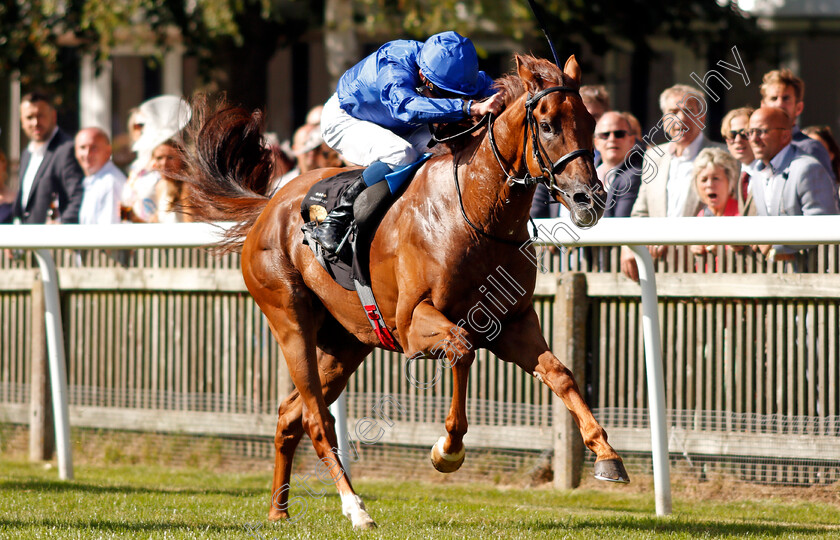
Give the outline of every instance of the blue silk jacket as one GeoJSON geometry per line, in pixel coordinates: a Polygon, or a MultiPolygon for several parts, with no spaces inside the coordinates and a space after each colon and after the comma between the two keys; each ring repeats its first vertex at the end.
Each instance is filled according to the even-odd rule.
{"type": "MultiPolygon", "coordinates": [[[[417,59],[423,45],[422,41],[396,40],[385,44],[346,72],[340,79],[337,86],[337,92],[341,108],[353,117],[380,125],[399,135],[408,134],[424,124],[460,121],[466,117],[464,99],[428,98],[418,93],[417,88],[422,86],[417,59]]],[[[476,98],[483,98],[496,92],[491,87],[493,81],[484,71],[479,71],[479,89],[476,98]]]]}

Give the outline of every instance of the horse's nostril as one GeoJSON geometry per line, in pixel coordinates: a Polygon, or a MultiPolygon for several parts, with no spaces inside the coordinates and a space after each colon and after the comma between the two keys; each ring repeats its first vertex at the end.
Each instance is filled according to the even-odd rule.
{"type": "Polygon", "coordinates": [[[589,195],[584,192],[577,192],[572,197],[573,201],[576,205],[583,206],[587,206],[591,204],[591,200],[589,195]]]}

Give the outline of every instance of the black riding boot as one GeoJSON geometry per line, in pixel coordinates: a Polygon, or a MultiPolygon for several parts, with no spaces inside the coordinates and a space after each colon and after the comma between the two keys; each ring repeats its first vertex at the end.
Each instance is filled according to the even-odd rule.
{"type": "Polygon", "coordinates": [[[368,187],[361,177],[357,182],[347,187],[341,196],[338,203],[326,217],[323,222],[316,227],[312,235],[313,239],[320,244],[325,251],[335,254],[348,233],[348,229],[353,219],[353,201],[368,187]]]}

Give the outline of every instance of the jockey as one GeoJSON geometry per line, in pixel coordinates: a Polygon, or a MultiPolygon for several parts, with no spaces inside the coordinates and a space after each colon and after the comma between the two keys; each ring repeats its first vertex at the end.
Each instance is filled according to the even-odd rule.
{"type": "MultiPolygon", "coordinates": [[[[388,42],[346,72],[339,80],[336,92],[325,104],[321,119],[321,131],[324,141],[351,163],[368,167],[363,173],[363,178],[345,190],[338,204],[315,230],[313,237],[328,252],[335,254],[353,217],[353,202],[366,188],[382,181],[386,174],[417,162],[427,149],[431,137],[430,124],[457,122],[469,117],[481,117],[489,113],[498,114],[504,105],[504,95],[492,88],[493,80],[484,72],[479,70],[476,50],[471,41],[451,30],[432,36],[424,42],[401,40],[388,42]]],[[[378,189],[374,204],[379,204],[388,198],[390,190],[378,189]]]]}

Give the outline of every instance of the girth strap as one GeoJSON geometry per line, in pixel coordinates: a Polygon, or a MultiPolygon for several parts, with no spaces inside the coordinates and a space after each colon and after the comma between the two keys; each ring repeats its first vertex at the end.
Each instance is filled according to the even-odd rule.
{"type": "Polygon", "coordinates": [[[360,300],[364,309],[369,322],[383,347],[390,351],[402,352],[402,349],[385,323],[370,286],[364,285],[354,278],[354,283],[360,300]]]}

